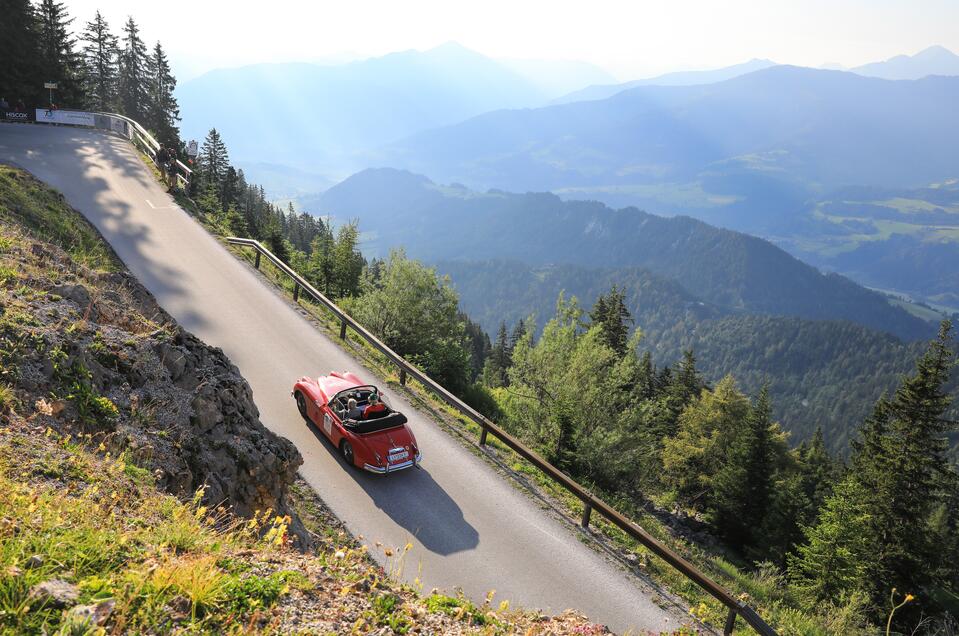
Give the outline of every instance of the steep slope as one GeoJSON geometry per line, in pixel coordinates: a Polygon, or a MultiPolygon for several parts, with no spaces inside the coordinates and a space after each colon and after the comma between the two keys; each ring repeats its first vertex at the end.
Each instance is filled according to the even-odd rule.
{"type": "Polygon", "coordinates": [[[497,190],[482,194],[460,187],[440,187],[425,178],[395,170],[382,169],[360,172],[322,195],[317,212],[362,220],[363,228],[371,233],[364,246],[372,254],[384,255],[392,247],[405,247],[411,255],[428,261],[510,259],[533,265],[566,263],[594,267],[640,267],[675,280],[697,297],[728,310],[832,319],[847,319],[907,338],[925,337],[930,331],[927,324],[890,305],[881,295],[867,290],[838,275],[824,275],[762,239],[716,228],[686,217],[663,218],[632,208],[613,210],[598,202],[566,201],[547,193],[511,194],[497,190]]]}
{"type": "MultiPolygon", "coordinates": [[[[206,506],[223,505],[246,517],[270,508],[282,515],[291,512],[286,497],[303,459],[291,442],[270,432],[260,423],[250,387],[222,351],[209,347],[179,326],[123,267],[93,229],[56,194],[20,170],[0,165],[0,387],[10,391],[25,417],[66,434],[97,436],[114,455],[122,454],[149,471],[159,489],[188,499],[203,486],[206,506]]],[[[297,519],[293,526],[307,546],[311,542],[297,519]]]]}
{"type": "Polygon", "coordinates": [[[575,187],[619,187],[696,181],[710,176],[715,182],[705,189],[714,194],[747,195],[722,178],[730,169],[760,176],[785,172],[808,183],[827,187],[847,184],[916,186],[955,175],[955,148],[959,140],[959,122],[954,116],[954,106],[959,100],[959,77],[931,77],[911,82],[894,82],[845,73],[779,65],[715,84],[689,87],[646,86],[624,91],[610,98],[528,110],[509,110],[489,113],[452,126],[421,133],[385,149],[376,163],[425,173],[435,179],[518,191],[575,187]]]}
{"type": "Polygon", "coordinates": [[[892,80],[909,80],[918,79],[931,75],[946,75],[955,76],[959,75],[959,56],[942,46],[931,46],[911,56],[907,55],[899,55],[884,61],[867,64],[851,69],[852,72],[862,75],[892,80]]]}
{"type": "Polygon", "coordinates": [[[615,84],[595,84],[567,94],[553,100],[553,104],[563,104],[572,102],[605,99],[623,91],[641,86],[685,86],[715,83],[776,65],[773,61],[765,59],[752,59],[747,62],[717,69],[697,71],[685,71],[669,73],[654,77],[615,84]]]}

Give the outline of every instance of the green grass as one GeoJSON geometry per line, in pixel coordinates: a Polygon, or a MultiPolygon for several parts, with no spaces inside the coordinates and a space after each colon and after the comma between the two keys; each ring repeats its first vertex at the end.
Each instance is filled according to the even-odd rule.
{"type": "Polygon", "coordinates": [[[0,383],[0,414],[4,413],[16,406],[16,397],[12,388],[9,384],[0,383]]]}
{"type": "MultiPolygon", "coordinates": [[[[24,171],[5,165],[0,165],[0,219],[10,221],[20,226],[31,236],[57,245],[69,253],[74,260],[94,270],[113,272],[121,268],[120,263],[92,225],[69,206],[61,195],[43,184],[24,171]]],[[[10,248],[11,237],[6,237],[0,248],[1,252],[10,248]]]]}
{"type": "Polygon", "coordinates": [[[187,599],[190,612],[179,623],[189,633],[220,633],[242,629],[245,617],[258,610],[270,608],[294,586],[305,586],[305,578],[297,572],[279,572],[264,576],[246,575],[247,568],[223,568],[220,564],[237,550],[256,550],[262,557],[268,555],[274,543],[259,538],[260,529],[274,522],[264,516],[252,523],[209,512],[199,504],[200,498],[184,503],[159,493],[122,459],[96,459],[77,440],[50,432],[40,438],[0,435],[0,554],[0,632],[7,634],[54,632],[65,626],[63,611],[33,603],[28,596],[33,585],[57,577],[79,586],[81,604],[110,597],[117,602],[112,619],[117,632],[169,632],[173,627],[169,606],[178,596],[187,599]],[[38,554],[41,565],[28,568],[28,560],[38,554]]]}

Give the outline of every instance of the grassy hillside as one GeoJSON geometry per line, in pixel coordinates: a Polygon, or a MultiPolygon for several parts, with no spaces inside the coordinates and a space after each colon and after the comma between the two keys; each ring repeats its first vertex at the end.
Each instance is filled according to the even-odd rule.
{"type": "Polygon", "coordinates": [[[290,443],[267,432],[256,419],[248,386],[224,356],[179,329],[123,267],[93,229],[55,193],[23,172],[0,165],[0,494],[0,634],[196,633],[606,633],[574,612],[550,619],[492,599],[478,607],[465,599],[397,584],[389,578],[403,567],[407,547],[381,546],[388,567],[381,568],[295,476],[300,457],[290,443]]]}
{"type": "MultiPolygon", "coordinates": [[[[306,555],[290,548],[289,518],[264,510],[245,520],[201,505],[202,491],[187,502],[157,491],[150,473],[130,462],[127,456],[112,457],[87,436],[62,435],[15,416],[0,429],[0,566],[0,634],[192,633],[445,633],[606,634],[606,630],[571,612],[552,619],[510,609],[507,602],[491,601],[479,608],[463,598],[435,593],[426,594],[391,582],[390,573],[376,565],[366,551],[323,514],[309,515],[309,510],[321,510],[304,483],[301,507],[319,546],[306,555]]],[[[403,566],[404,548],[385,548],[395,571],[403,566]]]]}

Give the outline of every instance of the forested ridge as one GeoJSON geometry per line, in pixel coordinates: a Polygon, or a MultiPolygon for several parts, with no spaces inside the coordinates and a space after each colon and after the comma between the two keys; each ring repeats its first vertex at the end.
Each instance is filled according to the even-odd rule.
{"type": "Polygon", "coordinates": [[[483,261],[490,259],[514,260],[538,267],[563,264],[594,268],[642,268],[674,280],[700,299],[730,310],[818,319],[849,320],[908,339],[924,339],[934,334],[933,326],[890,304],[882,295],[862,287],[841,276],[821,272],[762,239],[715,227],[688,217],[662,217],[634,208],[612,209],[596,201],[563,200],[551,193],[475,192],[459,185],[441,186],[421,176],[398,170],[372,169],[356,174],[326,192],[316,203],[314,211],[347,219],[359,216],[372,233],[365,247],[384,257],[392,247],[404,247],[411,256],[434,262],[449,260],[483,261]]]}
{"type": "Polygon", "coordinates": [[[591,268],[568,265],[530,266],[514,261],[440,261],[436,269],[450,276],[464,310],[491,334],[501,322],[509,329],[521,320],[531,321],[537,332],[553,314],[556,298],[562,291],[589,305],[615,285],[623,295],[625,304],[644,334],[639,348],[650,352],[655,363],[669,366],[681,358],[684,350],[693,349],[704,377],[714,382],[731,373],[748,393],[754,393],[767,383],[775,417],[791,435],[791,444],[810,439],[817,428],[821,428],[829,451],[845,455],[857,425],[868,415],[876,399],[894,389],[901,375],[907,372],[923,350],[922,342],[907,342],[848,321],[808,319],[737,312],[697,298],[676,281],[639,268],[591,268]]]}

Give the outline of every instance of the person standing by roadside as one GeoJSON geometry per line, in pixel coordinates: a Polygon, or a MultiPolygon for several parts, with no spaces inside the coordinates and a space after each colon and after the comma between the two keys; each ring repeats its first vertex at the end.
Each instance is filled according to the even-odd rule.
{"type": "Polygon", "coordinates": [[[171,146],[168,150],[168,172],[169,186],[171,191],[175,190],[177,186],[177,163],[178,159],[175,147],[171,146]]]}
{"type": "Polygon", "coordinates": [[[160,170],[164,177],[164,179],[169,186],[169,170],[170,154],[166,147],[161,143],[158,148],[156,155],[156,165],[160,170]]]}

